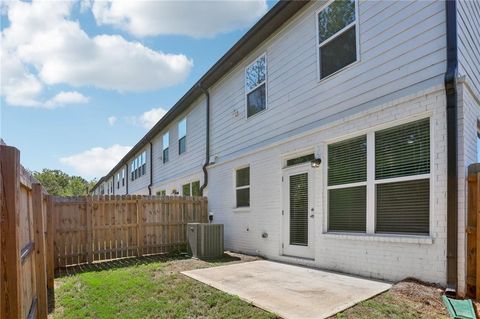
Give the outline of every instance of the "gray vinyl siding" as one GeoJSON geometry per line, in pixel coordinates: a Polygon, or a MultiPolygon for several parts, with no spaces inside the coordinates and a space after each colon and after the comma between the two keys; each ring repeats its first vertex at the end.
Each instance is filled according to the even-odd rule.
{"type": "Polygon", "coordinates": [[[236,155],[263,142],[288,137],[312,126],[331,121],[334,117],[350,115],[362,110],[360,106],[372,107],[383,102],[390,95],[398,97],[398,91],[405,95],[421,90],[422,84],[430,86],[442,84],[446,66],[445,57],[445,3],[427,1],[371,2],[359,1],[360,61],[329,78],[318,82],[316,23],[316,12],[323,2],[316,2],[308,6],[247,57],[211,89],[212,113],[212,154],[219,156],[220,161],[225,157],[236,155]],[[251,118],[245,117],[244,67],[265,52],[267,53],[267,110],[251,118]]]}
{"type": "Polygon", "coordinates": [[[154,187],[159,186],[172,179],[176,179],[202,171],[202,166],[205,161],[206,107],[206,103],[205,98],[201,97],[195,101],[187,111],[170,124],[170,126],[159,134],[152,140],[153,144],[153,183],[154,187]],[[186,115],[187,121],[186,151],[180,155],[178,153],[178,124],[186,115]],[[163,135],[168,131],[169,133],[169,161],[164,164],[162,158],[163,144],[163,135]]]}
{"type": "Polygon", "coordinates": [[[480,94],[480,2],[471,0],[469,1],[462,0],[457,2],[457,8],[458,12],[457,16],[458,32],[458,43],[459,75],[465,75],[477,94],[480,94]]]}

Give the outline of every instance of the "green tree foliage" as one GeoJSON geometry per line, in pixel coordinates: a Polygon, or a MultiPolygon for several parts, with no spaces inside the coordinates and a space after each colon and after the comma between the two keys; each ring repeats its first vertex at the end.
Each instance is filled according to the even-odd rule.
{"type": "Polygon", "coordinates": [[[61,196],[77,196],[86,195],[96,182],[96,179],[89,182],[83,178],[79,176],[71,176],[59,170],[44,169],[40,172],[34,172],[33,176],[43,185],[50,195],[61,196]]]}

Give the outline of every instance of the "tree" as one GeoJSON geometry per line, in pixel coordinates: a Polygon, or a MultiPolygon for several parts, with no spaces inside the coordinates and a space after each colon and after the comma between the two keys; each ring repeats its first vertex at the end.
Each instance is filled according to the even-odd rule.
{"type": "Polygon", "coordinates": [[[50,195],[61,196],[78,196],[87,195],[88,190],[94,185],[95,180],[88,182],[83,178],[79,176],[71,176],[59,170],[44,169],[40,172],[34,172],[33,175],[45,188],[50,195]]]}

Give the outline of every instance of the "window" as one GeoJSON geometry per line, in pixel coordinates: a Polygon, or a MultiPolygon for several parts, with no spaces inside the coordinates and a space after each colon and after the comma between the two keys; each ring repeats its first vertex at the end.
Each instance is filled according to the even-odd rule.
{"type": "Polygon", "coordinates": [[[168,162],[169,158],[169,132],[168,132],[163,135],[163,163],[164,163],[168,162]]]}
{"type": "Polygon", "coordinates": [[[182,186],[182,195],[185,196],[189,196],[191,195],[191,191],[190,190],[191,184],[189,183],[182,186]]]}
{"type": "Polygon", "coordinates": [[[266,55],[264,54],[256,60],[250,65],[245,69],[245,81],[246,95],[247,113],[247,117],[250,117],[266,109],[266,84],[267,72],[266,55]]]}
{"type": "Polygon", "coordinates": [[[186,136],[187,132],[186,131],[186,118],[184,118],[179,122],[178,127],[178,136],[179,140],[178,141],[178,146],[179,148],[178,151],[180,155],[186,151],[186,136]]]}
{"type": "Polygon", "coordinates": [[[192,182],[192,196],[201,196],[200,189],[200,181],[196,181],[192,182]]]}
{"type": "Polygon", "coordinates": [[[159,190],[161,191],[157,191],[156,194],[158,196],[166,196],[166,190],[159,190]]]}
{"type": "Polygon", "coordinates": [[[429,119],[424,119],[392,128],[379,131],[375,133],[375,171],[376,193],[376,232],[425,234],[429,234],[430,186],[430,128],[429,119]]]}
{"type": "Polygon", "coordinates": [[[182,195],[185,196],[201,196],[200,193],[200,181],[193,181],[195,182],[184,184],[182,187],[182,195]]]}
{"type": "Polygon", "coordinates": [[[477,129],[477,163],[480,163],[480,129],[477,129]]]}
{"type": "MultiPolygon", "coordinates": [[[[132,172],[131,173],[131,177],[132,181],[146,174],[146,151],[145,151],[139,155],[132,161],[131,168],[132,172]]],[[[122,175],[123,181],[122,179],[122,184],[124,184],[124,180],[123,175],[124,177],[124,171],[122,171],[122,175]]]]}
{"type": "Polygon", "coordinates": [[[142,167],[141,165],[142,174],[141,174],[142,176],[146,174],[146,151],[144,151],[141,156],[142,160],[142,167]]]}
{"type": "Polygon", "coordinates": [[[333,2],[318,13],[318,39],[320,79],[324,78],[338,71],[357,60],[358,53],[357,50],[357,33],[356,0],[338,0],[333,2]]]}
{"type": "Polygon", "coordinates": [[[131,179],[133,182],[134,178],[134,163],[132,160],[131,167],[131,179]]]}
{"type": "Polygon", "coordinates": [[[125,186],[125,169],[123,169],[122,172],[122,187],[125,186]]]}
{"type": "Polygon", "coordinates": [[[313,153],[311,154],[310,154],[294,158],[286,160],[286,165],[287,167],[301,164],[305,163],[310,162],[315,159],[315,157],[313,153]]]}
{"type": "Polygon", "coordinates": [[[121,188],[120,187],[120,173],[117,173],[117,189],[121,188]]]}
{"type": "Polygon", "coordinates": [[[250,207],[250,167],[246,167],[236,170],[236,207],[250,207]]]}
{"type": "Polygon", "coordinates": [[[428,118],[374,132],[370,132],[365,135],[329,145],[328,150],[328,231],[367,232],[366,219],[369,214],[376,223],[369,228],[371,232],[384,233],[429,235],[430,200],[430,121],[428,118]],[[372,169],[367,171],[367,162],[372,164],[372,169]],[[372,206],[367,209],[367,203],[372,206]],[[368,200],[369,196],[375,197],[368,200]]]}
{"type": "Polygon", "coordinates": [[[367,150],[366,135],[358,137],[328,145],[328,208],[329,212],[328,227],[328,231],[341,231],[362,232],[366,232],[366,197],[367,165],[367,150]]]}

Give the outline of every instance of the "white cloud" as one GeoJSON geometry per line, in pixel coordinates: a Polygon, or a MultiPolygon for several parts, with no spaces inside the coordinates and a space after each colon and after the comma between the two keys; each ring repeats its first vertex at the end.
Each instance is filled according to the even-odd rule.
{"type": "Polygon", "coordinates": [[[117,117],[113,116],[111,116],[107,118],[107,121],[110,126],[114,126],[114,125],[117,121],[117,117]]]}
{"type": "Polygon", "coordinates": [[[152,128],[167,112],[166,110],[160,107],[158,108],[154,108],[150,110],[145,112],[139,116],[128,117],[126,122],[128,122],[135,125],[140,125],[148,129],[152,128]]]}
{"type": "Polygon", "coordinates": [[[77,21],[69,20],[73,2],[61,1],[34,1],[32,3],[16,1],[8,2],[6,8],[10,25],[1,32],[2,50],[2,93],[8,103],[13,105],[34,106],[42,105],[40,97],[46,85],[66,84],[74,86],[93,86],[104,89],[123,91],[141,91],[159,89],[177,84],[185,80],[193,65],[192,60],[181,54],[169,54],[152,50],[138,42],[128,41],[117,35],[99,35],[91,37],[84,32],[77,21]]]}
{"type": "Polygon", "coordinates": [[[93,2],[92,11],[98,24],[111,25],[129,32],[137,36],[152,36],[166,34],[186,35],[196,37],[212,37],[218,34],[249,26],[269,9],[265,0],[259,0],[241,1],[237,0],[213,1],[148,1],[97,0],[93,2]]]}
{"type": "Polygon", "coordinates": [[[75,172],[87,178],[103,176],[111,170],[131,148],[131,146],[122,146],[117,144],[107,148],[95,147],[80,153],[60,158],[60,163],[73,168],[75,172]]]}
{"type": "Polygon", "coordinates": [[[89,99],[89,98],[76,91],[72,91],[66,92],[62,91],[56,95],[52,98],[43,104],[47,108],[55,108],[61,106],[63,106],[69,104],[81,104],[88,103],[89,99]]]}

